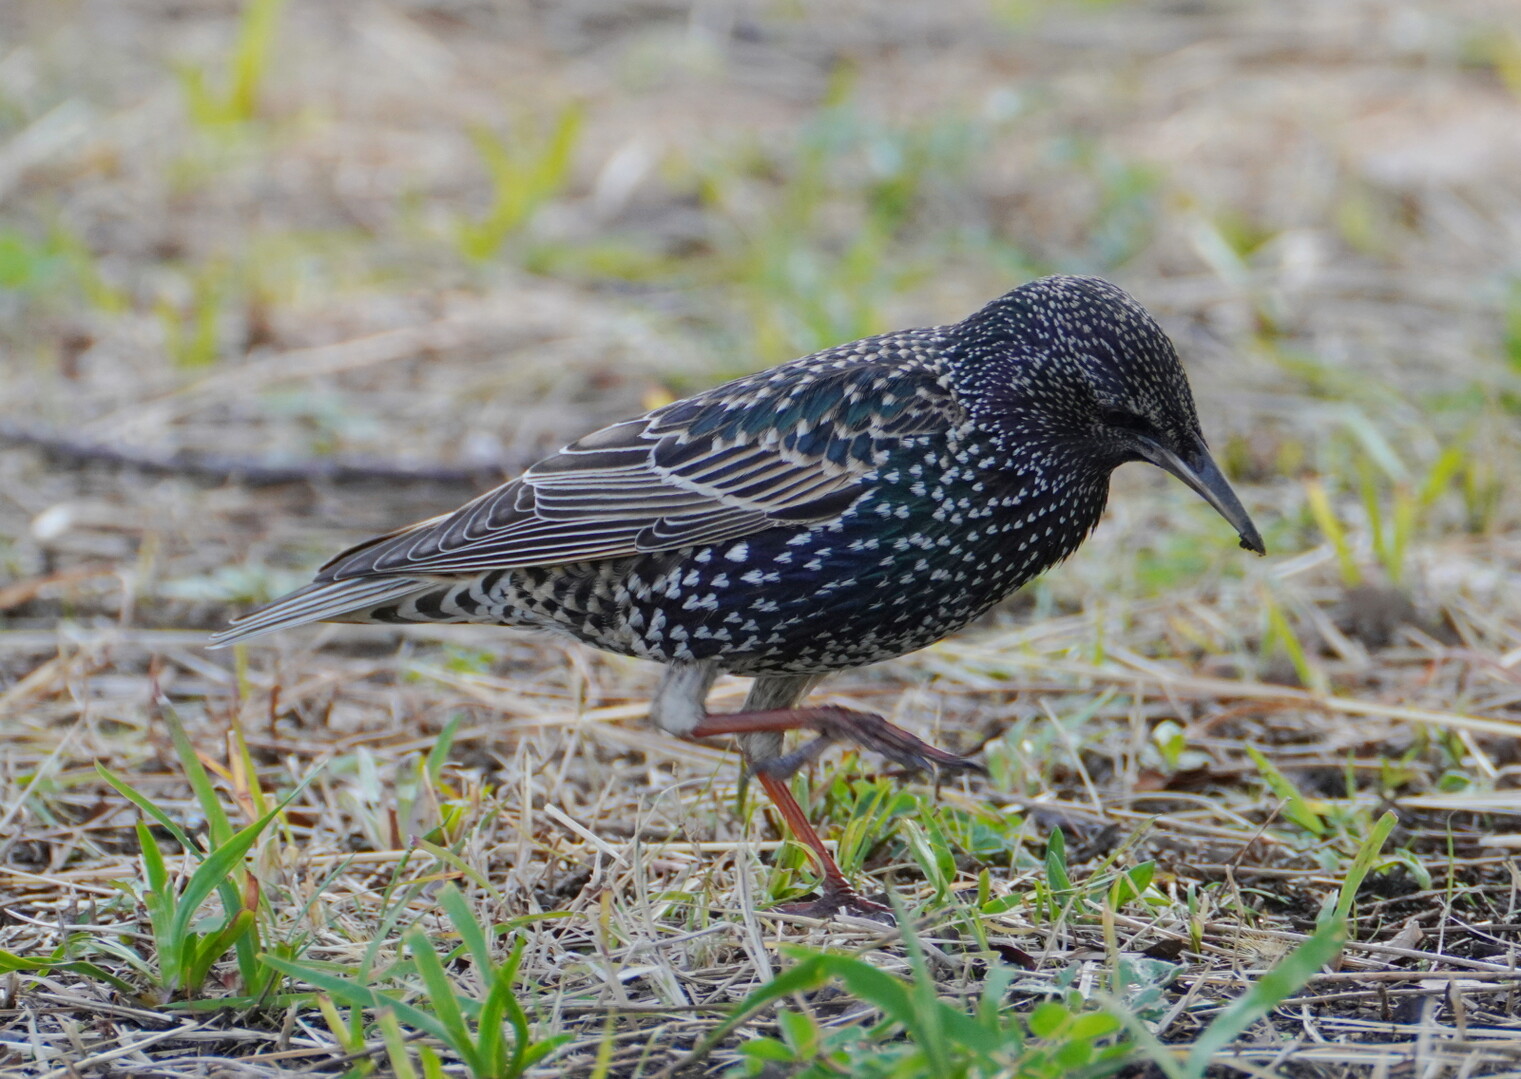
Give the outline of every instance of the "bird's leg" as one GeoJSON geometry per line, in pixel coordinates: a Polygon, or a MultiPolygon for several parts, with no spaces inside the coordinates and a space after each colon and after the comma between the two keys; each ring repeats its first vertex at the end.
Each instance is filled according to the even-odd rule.
{"type": "Polygon", "coordinates": [[[816,900],[782,905],[779,910],[824,918],[845,909],[875,914],[888,909],[859,895],[846,879],[785,781],[836,740],[850,740],[910,769],[952,768],[983,771],[976,763],[929,745],[877,715],[833,706],[806,708],[795,707],[817,679],[809,675],[758,677],[741,712],[709,715],[701,703],[718,672],[704,664],[670,666],[656,695],[651,714],[663,729],[690,738],[737,735],[749,766],[791,830],[817,860],[822,877],[822,895],[816,900]],[[782,753],[781,732],[796,729],[814,730],[819,736],[791,753],[782,753]]]}
{"type": "Polygon", "coordinates": [[[687,735],[697,737],[737,734],[749,765],[790,829],[812,854],[823,877],[819,899],[783,905],[780,910],[825,918],[844,909],[876,914],[888,909],[859,895],[849,883],[793,795],[786,780],[817,757],[836,740],[851,740],[913,770],[944,767],[982,770],[976,764],[932,746],[876,715],[835,707],[801,708],[797,706],[818,678],[800,675],[758,677],[740,713],[706,714],[687,735]],[[790,753],[782,753],[781,733],[793,729],[815,730],[818,736],[790,753]]]}
{"type": "Polygon", "coordinates": [[[795,835],[813,853],[823,877],[823,895],[811,901],[793,902],[782,907],[788,913],[824,918],[845,909],[874,914],[888,908],[866,899],[852,887],[787,786],[786,780],[839,738],[846,738],[912,770],[951,768],[982,771],[982,765],[930,745],[878,715],[829,706],[825,708],[772,708],[761,711],[708,715],[686,734],[695,739],[720,735],[756,735],[798,729],[818,730],[818,737],[789,753],[772,752],[766,756],[750,756],[750,766],[795,835]]]}
{"type": "Polygon", "coordinates": [[[786,779],[815,758],[836,739],[848,739],[913,770],[945,767],[982,771],[981,765],[936,748],[874,714],[830,706],[814,708],[780,708],[705,716],[689,734],[690,738],[729,734],[745,736],[796,729],[818,730],[819,736],[793,752],[748,759],[752,770],[797,838],[813,853],[823,876],[821,896],[816,900],[784,905],[781,910],[816,917],[827,917],[845,908],[874,914],[889,909],[864,898],[850,885],[787,786],[786,779]]]}
{"type": "Polygon", "coordinates": [[[849,884],[836,862],[792,793],[786,780],[763,772],[757,772],[756,777],[797,839],[807,848],[817,863],[822,876],[822,894],[819,899],[782,904],[777,909],[786,912],[824,918],[847,908],[869,914],[889,909],[864,898],[849,884]]]}

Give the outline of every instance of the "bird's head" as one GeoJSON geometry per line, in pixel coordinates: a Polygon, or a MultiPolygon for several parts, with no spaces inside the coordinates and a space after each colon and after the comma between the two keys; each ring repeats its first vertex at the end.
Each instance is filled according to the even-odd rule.
{"type": "Polygon", "coordinates": [[[1145,309],[1119,287],[1094,277],[1052,276],[1019,286],[954,327],[952,336],[961,361],[955,365],[958,388],[980,426],[992,433],[1019,469],[1023,453],[1055,454],[1104,478],[1122,462],[1146,460],[1175,475],[1214,507],[1239,533],[1242,548],[1265,554],[1260,534],[1209,453],[1198,422],[1189,385],[1173,344],[1145,309]]]}

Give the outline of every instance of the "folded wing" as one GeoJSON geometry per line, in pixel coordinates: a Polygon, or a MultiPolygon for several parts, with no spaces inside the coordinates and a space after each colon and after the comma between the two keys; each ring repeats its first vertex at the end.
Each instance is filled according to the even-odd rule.
{"type": "Polygon", "coordinates": [[[768,528],[830,520],[865,493],[872,471],[904,440],[943,431],[962,420],[961,408],[923,360],[926,342],[916,339],[910,358],[898,359],[890,337],[850,344],[736,381],[593,433],[455,511],[357,545],[322,566],[313,583],[235,621],[211,640],[217,647],[311,621],[368,621],[368,612],[437,586],[439,578],[464,577],[496,570],[608,559],[734,540],[768,528]]]}
{"type": "Polygon", "coordinates": [[[428,520],[347,550],[320,569],[318,582],[364,577],[462,575],[509,568],[616,558],[692,545],[720,543],[777,525],[810,523],[836,517],[864,492],[864,480],[894,443],[956,423],[961,409],[922,363],[896,363],[861,354],[859,344],[745,378],[590,434],[449,515],[428,520]]]}

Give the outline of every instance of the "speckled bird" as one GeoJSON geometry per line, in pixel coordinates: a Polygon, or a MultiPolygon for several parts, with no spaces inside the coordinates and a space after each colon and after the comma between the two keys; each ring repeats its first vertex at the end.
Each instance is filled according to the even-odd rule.
{"type": "Polygon", "coordinates": [[[954,632],[1076,549],[1101,518],[1113,469],[1129,461],[1149,461],[1184,481],[1237,529],[1242,547],[1263,554],[1260,535],[1206,449],[1186,376],[1171,342],[1143,307],[1117,286],[1093,277],[1051,276],[1020,286],[958,323],[868,337],[752,374],[592,433],[455,511],[361,543],[325,564],[311,584],[235,621],[212,641],[220,646],[305,622],[476,623],[555,631],[605,650],[665,664],[650,716],[666,733],[689,738],[737,734],[747,763],[822,868],[821,896],[790,909],[812,914],[881,909],[851,888],[785,782],[833,740],[850,739],[909,768],[976,769],[975,763],[927,744],[876,715],[837,707],[802,707],[802,699],[823,675],[911,653],[954,632]],[[721,672],[755,678],[742,712],[710,715],[704,697],[721,672]],[[784,754],[782,731],[811,729],[813,740],[784,754]]]}

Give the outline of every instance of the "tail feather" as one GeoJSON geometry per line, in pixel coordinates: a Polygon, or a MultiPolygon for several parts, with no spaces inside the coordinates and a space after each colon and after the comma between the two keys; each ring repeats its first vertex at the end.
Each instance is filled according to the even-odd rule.
{"type": "Polygon", "coordinates": [[[344,615],[356,614],[429,587],[431,582],[409,577],[368,577],[313,583],[286,595],[264,607],[234,619],[228,627],[210,637],[209,647],[218,648],[271,633],[287,627],[325,620],[341,621],[344,615]]]}

